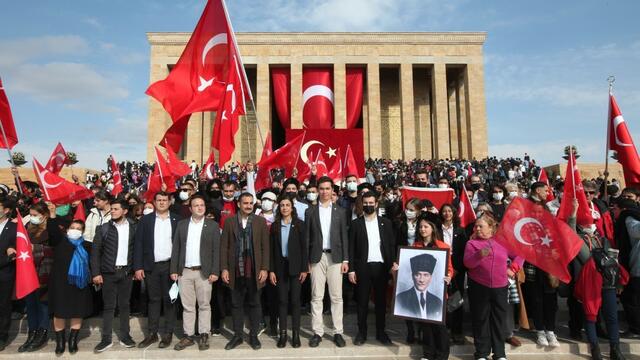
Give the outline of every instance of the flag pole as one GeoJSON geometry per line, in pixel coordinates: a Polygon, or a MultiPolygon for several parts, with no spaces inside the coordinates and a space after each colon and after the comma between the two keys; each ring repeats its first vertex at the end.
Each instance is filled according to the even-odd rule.
{"type": "Polygon", "coordinates": [[[609,85],[609,89],[608,93],[609,93],[607,124],[607,136],[605,154],[605,159],[604,182],[604,199],[608,202],[608,193],[607,184],[609,172],[608,171],[608,164],[610,144],[611,119],[611,100],[613,84],[615,81],[615,76],[611,75],[607,79],[609,85]]]}
{"type": "MultiPolygon", "coordinates": [[[[6,134],[2,121],[0,119],[0,128],[4,142],[5,145],[9,156],[9,160],[12,166],[12,167],[17,168],[13,159],[13,155],[9,146],[8,140],[6,134]]],[[[18,175],[14,173],[15,182],[16,180],[16,185],[20,193],[22,194],[23,192],[18,175]]]]}
{"type": "Polygon", "coordinates": [[[231,31],[231,36],[236,50],[237,50],[241,67],[243,72],[243,81],[247,89],[251,102],[252,108],[254,112],[256,119],[256,123],[259,137],[261,142],[262,148],[264,148],[264,141],[258,117],[254,100],[248,80],[240,52],[235,35],[235,32],[228,13],[225,1],[224,0],[220,0],[224,11],[227,22],[231,31]]]}
{"type": "Polygon", "coordinates": [[[158,156],[158,150],[156,146],[154,146],[154,150],[156,159],[156,165],[158,168],[159,174],[160,172],[161,182],[163,184],[165,184],[164,179],[163,173],[162,172],[162,168],[160,165],[159,159],[158,156]]]}
{"type": "Polygon", "coordinates": [[[572,181],[573,194],[574,200],[576,197],[576,191],[575,172],[576,172],[575,165],[575,153],[574,146],[570,144],[570,156],[569,160],[571,164],[571,175],[572,181]]]}

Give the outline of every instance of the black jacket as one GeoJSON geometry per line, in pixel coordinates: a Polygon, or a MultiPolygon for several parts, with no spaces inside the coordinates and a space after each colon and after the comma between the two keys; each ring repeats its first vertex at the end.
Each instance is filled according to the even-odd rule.
{"type": "MultiPolygon", "coordinates": [[[[413,287],[398,294],[396,298],[395,314],[397,315],[418,318],[424,318],[421,316],[420,305],[414,287],[413,287]]],[[[439,320],[442,316],[443,305],[441,299],[435,295],[427,291],[425,300],[426,302],[426,315],[428,320],[439,320]]]]}
{"type": "MultiPolygon", "coordinates": [[[[93,241],[90,261],[91,271],[93,277],[106,273],[114,273],[119,243],[119,238],[117,229],[112,220],[102,225],[99,225],[96,229],[96,233],[93,241]]],[[[127,265],[131,266],[133,262],[134,243],[136,227],[132,222],[127,219],[129,226],[128,251],[127,254],[127,265]]]]}
{"type": "Polygon", "coordinates": [[[276,220],[271,226],[270,232],[271,252],[270,271],[274,272],[277,277],[298,275],[302,272],[308,272],[308,267],[309,263],[308,256],[308,248],[307,234],[304,222],[296,217],[292,218],[287,247],[288,261],[288,268],[284,268],[284,258],[282,257],[281,226],[281,220],[276,220]]]}
{"type": "Polygon", "coordinates": [[[453,226],[453,236],[451,248],[452,256],[452,264],[456,274],[467,272],[463,262],[465,248],[468,241],[468,237],[466,234],[465,229],[459,226],[453,226]]]}
{"type": "Polygon", "coordinates": [[[5,225],[0,236],[0,281],[15,281],[15,260],[11,260],[7,255],[7,248],[16,248],[16,237],[17,225],[9,219],[5,225]]]}
{"type": "MultiPolygon", "coordinates": [[[[363,216],[353,220],[349,233],[349,271],[359,273],[365,271],[368,261],[369,243],[365,220],[363,216]]],[[[380,238],[380,248],[385,268],[389,270],[395,260],[396,248],[395,237],[391,221],[383,217],[377,216],[378,227],[380,238]]]]}
{"type": "MultiPolygon", "coordinates": [[[[211,219],[205,218],[200,238],[200,252],[201,274],[206,277],[213,275],[220,276],[220,228],[217,222],[211,219]]],[[[185,266],[186,248],[186,244],[189,228],[190,218],[186,218],[178,222],[177,229],[174,234],[170,270],[171,273],[181,275],[185,266]]]]}
{"type": "MultiPolygon", "coordinates": [[[[330,232],[330,240],[331,258],[334,263],[341,263],[348,260],[348,237],[347,228],[348,222],[345,210],[336,204],[332,204],[330,232]]],[[[309,262],[313,264],[320,262],[323,249],[323,239],[319,214],[319,204],[314,206],[310,206],[305,213],[305,220],[309,245],[309,262]]]]}
{"type": "MultiPolygon", "coordinates": [[[[156,213],[154,212],[143,216],[137,225],[134,245],[133,270],[135,271],[139,270],[152,271],[155,263],[154,250],[154,234],[156,217],[156,213]]],[[[178,215],[174,213],[170,213],[169,216],[171,220],[172,233],[171,236],[172,240],[177,227],[178,215]]]]}

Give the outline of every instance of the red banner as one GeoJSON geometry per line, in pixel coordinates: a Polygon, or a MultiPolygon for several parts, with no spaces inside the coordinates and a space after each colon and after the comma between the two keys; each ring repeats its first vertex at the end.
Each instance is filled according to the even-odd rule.
{"type": "Polygon", "coordinates": [[[346,67],[346,97],[347,127],[349,129],[356,128],[362,112],[363,96],[363,88],[364,68],[360,67],[346,67]]]}
{"type": "Polygon", "coordinates": [[[305,67],[303,71],[303,123],[305,128],[309,130],[320,129],[331,129],[334,125],[334,98],[333,69],[329,67],[305,67]]]}
{"type": "MultiPolygon", "coordinates": [[[[335,161],[338,161],[338,149],[341,154],[347,154],[347,148],[350,144],[352,154],[357,164],[358,173],[358,177],[364,177],[365,170],[364,163],[363,129],[328,129],[324,130],[307,130],[304,138],[304,142],[300,150],[300,155],[296,167],[301,174],[307,170],[307,164],[312,163],[318,155],[318,151],[322,151],[325,159],[327,168],[332,168],[335,161]]],[[[305,131],[302,129],[286,129],[286,140],[288,142],[305,131]]],[[[343,158],[343,164],[347,163],[343,158]]]]}
{"type": "Polygon", "coordinates": [[[290,83],[291,77],[289,67],[271,68],[271,74],[273,97],[277,114],[281,124],[284,129],[289,129],[291,126],[290,105],[291,93],[291,87],[290,83]]]}
{"type": "Polygon", "coordinates": [[[400,189],[401,190],[403,206],[404,207],[409,199],[413,198],[417,198],[421,200],[430,200],[437,209],[440,209],[442,205],[447,204],[452,204],[454,197],[454,190],[450,188],[445,189],[433,188],[424,188],[405,186],[400,189]]]}

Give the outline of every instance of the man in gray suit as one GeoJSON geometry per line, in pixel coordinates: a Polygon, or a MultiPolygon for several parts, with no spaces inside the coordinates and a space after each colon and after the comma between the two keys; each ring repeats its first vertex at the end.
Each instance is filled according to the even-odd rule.
{"type": "Polygon", "coordinates": [[[324,291],[327,283],[331,302],[331,311],[334,329],[334,342],[339,347],[345,347],[345,342],[342,336],[343,332],[343,312],[342,283],[343,275],[348,269],[348,246],[347,223],[345,210],[332,203],[333,182],[331,178],[324,176],[318,180],[318,190],[319,194],[318,205],[309,207],[305,215],[305,220],[307,224],[312,294],[311,306],[312,310],[312,329],[314,334],[309,341],[310,347],[317,347],[322,340],[324,332],[324,326],[322,314],[324,291]]]}
{"type": "Polygon", "coordinates": [[[220,269],[220,229],[217,222],[211,219],[205,218],[205,198],[199,195],[193,195],[188,202],[192,217],[179,221],[174,236],[170,268],[170,276],[172,280],[179,282],[179,292],[183,309],[183,326],[185,337],[175,345],[175,350],[182,350],[194,344],[194,339],[198,342],[199,350],[205,350],[209,348],[208,336],[211,323],[211,312],[210,303],[212,291],[212,283],[218,280],[220,269]],[[195,339],[196,301],[198,308],[198,325],[199,337],[195,339]]]}

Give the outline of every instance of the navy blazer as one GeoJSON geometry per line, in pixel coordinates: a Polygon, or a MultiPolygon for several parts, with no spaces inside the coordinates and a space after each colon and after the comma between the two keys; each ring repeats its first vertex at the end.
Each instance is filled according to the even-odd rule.
{"type": "MultiPolygon", "coordinates": [[[[139,270],[152,271],[155,263],[154,250],[154,236],[155,228],[156,212],[153,212],[142,217],[137,225],[134,246],[133,269],[135,271],[139,270]]],[[[171,237],[173,240],[179,218],[177,214],[171,212],[170,215],[172,231],[171,237]]]]}
{"type": "MultiPolygon", "coordinates": [[[[369,249],[369,244],[367,231],[366,227],[365,218],[362,216],[353,221],[349,231],[349,272],[366,272],[369,249]]],[[[380,249],[386,271],[390,270],[395,259],[396,255],[396,244],[394,231],[390,220],[381,216],[377,216],[378,227],[380,239],[380,249]]]]}

